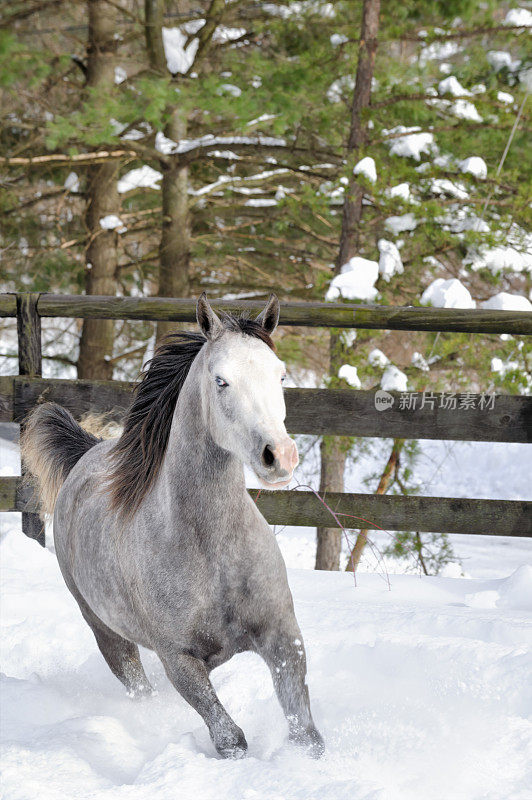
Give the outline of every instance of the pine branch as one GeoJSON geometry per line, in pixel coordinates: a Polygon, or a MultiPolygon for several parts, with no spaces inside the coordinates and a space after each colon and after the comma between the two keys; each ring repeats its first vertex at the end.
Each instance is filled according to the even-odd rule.
{"type": "Polygon", "coordinates": [[[405,34],[398,37],[392,37],[392,41],[396,40],[415,41],[424,44],[429,44],[436,41],[438,42],[487,35],[504,32],[521,31],[526,30],[526,26],[508,25],[501,24],[497,26],[486,26],[465,30],[451,32],[431,33],[425,37],[418,34],[405,34]]]}
{"type": "Polygon", "coordinates": [[[209,8],[205,16],[205,23],[196,35],[198,39],[198,46],[194,60],[187,72],[187,75],[196,69],[200,61],[205,57],[212,42],[212,38],[217,27],[221,22],[225,8],[225,0],[211,0],[209,8]]]}
{"type": "Polygon", "coordinates": [[[90,153],[84,153],[68,155],[66,154],[51,154],[26,157],[0,157],[0,164],[7,167],[16,166],[25,166],[32,167],[47,166],[53,164],[59,166],[73,164],[83,165],[86,164],[96,164],[126,156],[133,157],[137,155],[136,151],[123,149],[121,150],[103,150],[90,153]]]}
{"type": "Polygon", "coordinates": [[[0,28],[10,28],[15,22],[26,19],[36,13],[47,10],[56,6],[63,4],[64,0],[44,0],[26,8],[23,8],[8,15],[0,19],[0,28]]]}

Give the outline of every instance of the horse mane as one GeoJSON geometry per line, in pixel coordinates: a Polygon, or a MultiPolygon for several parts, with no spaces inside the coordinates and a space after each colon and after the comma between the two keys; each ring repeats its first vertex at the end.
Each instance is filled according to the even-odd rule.
{"type": "MultiPolygon", "coordinates": [[[[112,468],[106,487],[110,495],[111,507],[128,519],[137,511],[142,501],[155,483],[162,465],[167,446],[176,403],[193,362],[207,340],[202,334],[189,331],[168,334],[157,348],[153,357],[145,366],[140,376],[141,380],[134,391],[134,399],[126,417],[122,434],[110,453],[112,468]]],[[[258,338],[274,350],[274,343],[261,324],[253,320],[224,313],[219,315],[225,329],[258,338]]]]}

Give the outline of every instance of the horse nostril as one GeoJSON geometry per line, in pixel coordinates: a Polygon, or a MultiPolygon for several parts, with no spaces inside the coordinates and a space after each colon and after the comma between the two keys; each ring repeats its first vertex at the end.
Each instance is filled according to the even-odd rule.
{"type": "Polygon", "coordinates": [[[263,463],[268,467],[272,467],[275,462],[275,457],[272,448],[268,445],[266,445],[263,451],[262,456],[263,463]]]}

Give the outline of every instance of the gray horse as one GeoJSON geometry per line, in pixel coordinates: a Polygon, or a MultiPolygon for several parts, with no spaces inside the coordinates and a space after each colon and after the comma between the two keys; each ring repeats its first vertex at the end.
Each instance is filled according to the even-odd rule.
{"type": "Polygon", "coordinates": [[[156,352],[137,389],[120,439],[101,441],[80,427],[66,410],[50,402],[37,407],[28,418],[22,440],[23,461],[35,480],[43,513],[53,513],[55,546],[61,571],[111,670],[133,696],[152,691],[139,657],[138,644],[156,651],[172,684],[204,719],[216,749],[224,757],[243,757],[247,748],[245,736],[223,707],[209,679],[209,672],[239,652],[250,650],[264,657],[289,725],[290,739],[316,757],[323,753],[323,741],[311,717],[302,636],[295,617],[285,566],[273,533],[246,490],[242,463],[249,465],[267,488],[287,485],[298,462],[297,448],[285,431],[284,369],[270,338],[279,320],[279,302],[273,294],[256,320],[215,315],[204,293],[197,302],[197,317],[202,333],[176,333],[167,338],[156,352]]]}

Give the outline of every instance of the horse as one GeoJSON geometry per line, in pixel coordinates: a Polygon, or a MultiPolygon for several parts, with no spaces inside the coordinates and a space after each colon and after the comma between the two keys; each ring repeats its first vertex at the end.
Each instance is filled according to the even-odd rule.
{"type": "Polygon", "coordinates": [[[288,722],[289,739],[314,758],[323,755],[324,743],[311,715],[303,638],[295,616],[285,565],[274,535],[245,487],[243,464],[249,465],[266,488],[287,486],[299,461],[296,443],[286,434],[283,389],[286,368],[276,354],[271,337],[279,321],[280,305],[274,294],[256,319],[214,313],[204,292],[197,301],[196,314],[201,333],[177,332],[164,339],[143,372],[119,438],[103,440],[82,428],[65,408],[53,403],[42,403],[29,414],[20,442],[25,469],[33,476],[41,514],[53,514],[55,551],[64,580],[92,631],[105,661],[132,697],[153,692],[140,660],[139,644],[156,652],[172,685],[205,721],[216,751],[224,758],[242,758],[248,749],[245,735],[222,706],[208,675],[238,652],[258,652],[270,669],[275,690],[288,722]]]}

